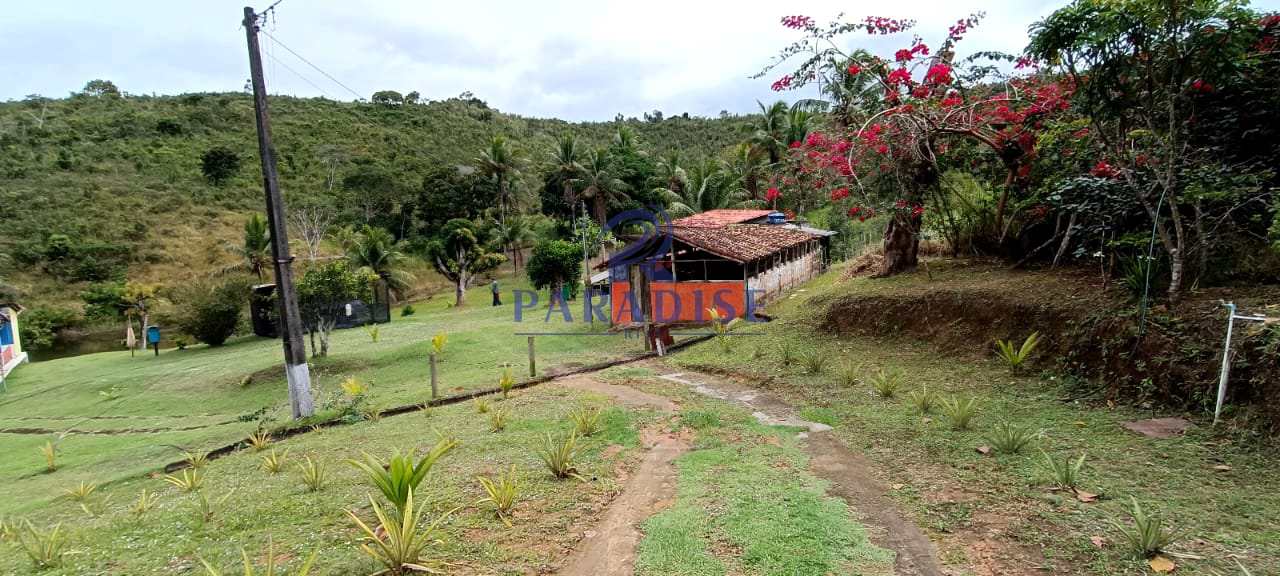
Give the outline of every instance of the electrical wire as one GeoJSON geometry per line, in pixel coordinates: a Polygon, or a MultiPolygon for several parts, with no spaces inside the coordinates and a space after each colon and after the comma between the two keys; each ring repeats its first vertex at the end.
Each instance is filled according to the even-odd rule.
{"type": "Polygon", "coordinates": [[[319,92],[327,98],[334,99],[330,94],[314,82],[294,69],[284,62],[276,58],[272,52],[268,52],[268,57],[275,63],[287,70],[319,92]]]}
{"type": "Polygon", "coordinates": [[[340,86],[352,94],[358,100],[364,100],[363,96],[322,69],[276,38],[265,30],[260,31],[291,54],[336,84],[340,86]]]}

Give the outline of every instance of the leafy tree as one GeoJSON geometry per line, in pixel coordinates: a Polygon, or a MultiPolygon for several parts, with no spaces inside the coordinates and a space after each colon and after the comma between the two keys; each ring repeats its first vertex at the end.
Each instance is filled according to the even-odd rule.
{"type": "Polygon", "coordinates": [[[92,320],[111,320],[123,317],[126,306],[124,302],[124,282],[93,284],[79,294],[85,305],[84,310],[85,316],[92,320]]]}
{"type": "MultiPolygon", "coordinates": [[[[19,325],[23,347],[33,350],[49,349],[55,345],[65,330],[76,328],[82,323],[79,316],[74,310],[62,308],[53,308],[37,307],[26,310],[19,325]]],[[[0,303],[6,300],[0,297],[0,303]]]]}
{"type": "Polygon", "coordinates": [[[382,228],[365,225],[353,239],[347,249],[347,256],[351,265],[362,272],[370,273],[386,282],[388,289],[397,294],[403,295],[411,285],[414,277],[403,268],[404,264],[408,258],[404,250],[404,243],[396,241],[391,233],[382,228]]]}
{"type": "Polygon", "coordinates": [[[233,151],[225,147],[218,146],[207,150],[202,157],[202,173],[208,181],[216,186],[221,186],[239,171],[241,163],[239,156],[233,151]]]}
{"type": "Polygon", "coordinates": [[[538,243],[534,248],[526,268],[531,283],[538,289],[551,288],[552,299],[558,298],[562,287],[567,284],[575,288],[582,278],[582,247],[576,243],[560,240],[550,240],[538,243]]]}
{"type": "Polygon", "coordinates": [[[372,103],[384,106],[398,106],[404,103],[405,99],[399,92],[392,90],[382,90],[374,93],[371,98],[372,103]]]}
{"type": "Polygon", "coordinates": [[[502,136],[496,135],[491,140],[487,149],[483,151],[475,161],[480,172],[492,179],[495,184],[497,192],[498,208],[501,220],[505,221],[507,210],[515,205],[515,199],[512,193],[512,182],[519,177],[522,162],[516,155],[508,141],[502,136]]]}
{"type": "Polygon", "coordinates": [[[471,220],[479,217],[494,204],[495,196],[493,183],[474,170],[464,174],[457,166],[435,165],[429,168],[415,202],[414,223],[415,234],[421,238],[431,239],[450,219],[459,218],[471,220]]]}
{"type": "Polygon", "coordinates": [[[369,271],[352,270],[348,262],[339,260],[319,265],[308,269],[297,284],[299,307],[305,318],[310,336],[313,356],[327,356],[331,334],[345,309],[346,304],[354,300],[368,300],[377,275],[369,271]],[[315,338],[318,333],[321,343],[317,349],[315,338]]]}
{"type": "Polygon", "coordinates": [[[108,80],[100,79],[97,79],[87,82],[82,91],[85,95],[96,97],[118,97],[121,95],[120,91],[114,83],[108,80]]]}
{"type": "Polygon", "coordinates": [[[403,100],[405,104],[410,105],[418,104],[420,99],[420,93],[417,91],[411,91],[405,95],[403,100]]]}
{"type": "Polygon", "coordinates": [[[245,220],[241,246],[230,245],[226,248],[238,257],[239,261],[227,269],[247,271],[255,276],[261,283],[265,278],[265,271],[271,267],[271,255],[270,232],[266,221],[261,214],[255,213],[245,220]]]}
{"type": "Polygon", "coordinates": [[[393,172],[381,164],[365,162],[359,164],[343,177],[342,186],[345,193],[344,201],[347,205],[360,208],[356,217],[366,224],[375,223],[380,218],[384,219],[395,212],[397,200],[403,198],[401,184],[393,172]]]}
{"type": "Polygon", "coordinates": [[[234,334],[240,322],[243,310],[250,294],[250,287],[243,279],[233,278],[216,283],[199,282],[181,289],[174,295],[173,300],[178,309],[176,320],[181,331],[197,340],[210,346],[221,346],[234,334]]]}
{"type": "Polygon", "coordinates": [[[428,244],[427,255],[438,272],[451,281],[455,287],[455,306],[465,306],[465,291],[475,275],[489,271],[500,265],[506,258],[501,254],[490,252],[486,247],[477,224],[471,220],[456,218],[446,223],[435,238],[428,244]]]}

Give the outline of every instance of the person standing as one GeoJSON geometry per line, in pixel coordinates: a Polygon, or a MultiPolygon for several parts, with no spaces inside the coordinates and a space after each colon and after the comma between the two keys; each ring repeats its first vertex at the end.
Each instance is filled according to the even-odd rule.
{"type": "Polygon", "coordinates": [[[490,282],[490,287],[492,295],[492,306],[501,306],[502,304],[500,298],[500,290],[498,282],[495,278],[490,282]]]}

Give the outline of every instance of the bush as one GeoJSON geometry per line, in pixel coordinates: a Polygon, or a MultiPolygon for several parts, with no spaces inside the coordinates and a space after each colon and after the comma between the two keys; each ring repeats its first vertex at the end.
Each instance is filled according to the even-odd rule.
{"type": "Polygon", "coordinates": [[[403,317],[412,316],[416,311],[412,304],[406,304],[401,311],[401,316],[403,317]]]}
{"type": "Polygon", "coordinates": [[[208,181],[216,186],[222,185],[240,170],[240,159],[235,152],[224,147],[216,147],[206,151],[202,157],[202,173],[208,181]]]}
{"type": "Polygon", "coordinates": [[[205,284],[198,284],[180,292],[177,297],[179,311],[176,319],[181,330],[197,340],[211,346],[220,346],[235,332],[240,320],[242,311],[249,295],[249,289],[247,283],[241,280],[229,280],[217,285],[205,284]]]}
{"type": "Polygon", "coordinates": [[[59,334],[64,330],[78,326],[81,320],[78,314],[74,310],[55,308],[32,308],[23,314],[19,323],[20,338],[23,346],[28,349],[34,350],[47,349],[53,346],[59,338],[59,334]]]}

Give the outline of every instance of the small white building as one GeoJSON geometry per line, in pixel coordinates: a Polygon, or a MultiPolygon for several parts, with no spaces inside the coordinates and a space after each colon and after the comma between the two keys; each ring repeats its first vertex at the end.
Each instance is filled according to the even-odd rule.
{"type": "Polygon", "coordinates": [[[27,353],[22,350],[19,334],[18,316],[22,310],[21,306],[13,303],[0,303],[0,377],[6,376],[15,368],[28,359],[27,353]]]}

